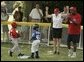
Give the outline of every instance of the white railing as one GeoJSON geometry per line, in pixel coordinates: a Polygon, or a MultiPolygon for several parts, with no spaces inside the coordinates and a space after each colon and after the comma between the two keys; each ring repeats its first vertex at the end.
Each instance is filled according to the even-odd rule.
{"type": "MultiPolygon", "coordinates": [[[[29,28],[29,35],[28,33],[29,38],[28,43],[32,43],[29,41],[31,37],[32,27],[34,24],[40,24],[38,25],[44,28],[47,28],[48,29],[47,33],[43,34],[46,35],[47,35],[47,42],[44,43],[48,46],[50,46],[50,42],[52,42],[48,39],[50,39],[50,33],[51,35],[50,31],[51,27],[50,29],[51,25],[51,23],[38,23],[26,22],[15,22],[19,25],[24,26],[28,26],[29,28]]],[[[83,38],[82,40],[83,36],[82,35],[83,31],[82,30],[83,30],[83,26],[81,26],[81,30],[80,40],[78,45],[78,49],[83,49],[83,46],[80,45],[83,45],[83,38]]],[[[11,24],[13,22],[1,22],[2,26],[3,25],[11,24]]],[[[67,26],[69,25],[63,24],[63,27],[66,28],[67,31],[67,26]]],[[[65,44],[61,44],[62,47],[67,47],[67,45],[65,44]]],[[[68,34],[66,33],[65,33],[66,36],[68,34]]],[[[2,39],[2,38],[1,37],[1,39],[2,39]]],[[[66,37],[66,39],[67,39],[67,38],[66,37]]],[[[64,34],[63,34],[63,35],[64,35],[64,34]]]]}

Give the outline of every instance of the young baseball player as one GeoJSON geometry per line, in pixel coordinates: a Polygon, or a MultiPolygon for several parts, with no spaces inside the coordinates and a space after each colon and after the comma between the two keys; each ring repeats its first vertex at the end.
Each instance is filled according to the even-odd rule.
{"type": "Polygon", "coordinates": [[[40,42],[40,32],[38,31],[39,25],[37,24],[35,24],[34,28],[33,26],[32,38],[31,39],[32,43],[31,50],[31,54],[30,58],[34,58],[34,54],[36,58],[39,58],[39,54],[38,50],[40,42]]]}
{"type": "Polygon", "coordinates": [[[20,49],[18,43],[18,39],[20,36],[20,34],[18,30],[16,30],[17,26],[17,25],[14,21],[11,25],[12,27],[9,31],[9,37],[11,40],[11,44],[12,42],[13,46],[10,50],[9,56],[10,54],[11,58],[13,55],[12,55],[15,50],[18,50],[19,52],[18,56],[22,56],[24,55],[20,53],[20,49]]]}

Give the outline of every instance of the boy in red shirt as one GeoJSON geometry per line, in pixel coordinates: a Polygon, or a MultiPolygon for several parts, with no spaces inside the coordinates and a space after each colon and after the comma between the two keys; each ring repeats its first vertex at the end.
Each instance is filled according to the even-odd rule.
{"type": "Polygon", "coordinates": [[[68,27],[68,34],[67,45],[69,50],[68,55],[68,56],[75,57],[76,57],[76,53],[77,43],[79,43],[80,36],[81,26],[81,15],[77,13],[76,9],[77,11],[76,7],[70,7],[70,13],[68,17],[69,26],[68,27]],[[72,54],[71,47],[70,48],[71,44],[70,44],[72,40],[73,43],[73,52],[72,54]]]}
{"type": "Polygon", "coordinates": [[[18,38],[20,37],[20,33],[17,29],[16,31],[17,25],[14,21],[11,25],[12,25],[12,27],[10,31],[9,32],[9,38],[11,39],[11,43],[14,45],[10,50],[10,56],[12,57],[14,55],[12,55],[15,50],[18,50],[19,52],[18,56],[22,56],[25,55],[20,53],[20,49],[18,43],[18,38]]]}

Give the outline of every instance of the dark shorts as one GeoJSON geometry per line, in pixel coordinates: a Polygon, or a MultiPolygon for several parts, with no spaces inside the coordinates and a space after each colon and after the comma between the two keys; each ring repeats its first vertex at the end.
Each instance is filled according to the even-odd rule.
{"type": "Polygon", "coordinates": [[[53,28],[53,38],[61,38],[62,36],[62,28],[53,28]]]}
{"type": "Polygon", "coordinates": [[[71,42],[72,41],[74,43],[79,43],[80,38],[80,34],[76,35],[70,35],[69,33],[67,40],[67,42],[71,42]]]}

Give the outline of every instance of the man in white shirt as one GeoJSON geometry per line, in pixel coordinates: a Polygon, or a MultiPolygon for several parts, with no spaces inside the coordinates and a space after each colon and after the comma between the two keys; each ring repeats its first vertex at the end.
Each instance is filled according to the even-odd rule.
{"type": "Polygon", "coordinates": [[[32,10],[29,15],[29,16],[31,20],[31,22],[41,22],[41,18],[43,17],[43,13],[41,9],[40,10],[39,5],[40,4],[36,3],[36,7],[33,9],[32,10]]]}

